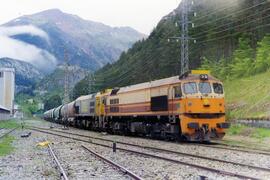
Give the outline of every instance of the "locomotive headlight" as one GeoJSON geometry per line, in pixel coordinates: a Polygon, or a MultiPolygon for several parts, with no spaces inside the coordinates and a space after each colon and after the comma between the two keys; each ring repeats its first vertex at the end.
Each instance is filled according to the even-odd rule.
{"type": "Polygon", "coordinates": [[[200,74],[200,80],[208,80],[208,75],[206,74],[200,74]]]}
{"type": "Polygon", "coordinates": [[[208,99],[203,99],[203,106],[207,106],[206,107],[210,106],[210,103],[208,99]]]}

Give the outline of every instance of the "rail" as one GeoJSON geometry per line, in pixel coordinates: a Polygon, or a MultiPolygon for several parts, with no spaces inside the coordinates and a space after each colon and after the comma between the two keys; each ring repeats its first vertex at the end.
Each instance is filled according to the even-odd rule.
{"type": "Polygon", "coordinates": [[[55,154],[51,146],[48,144],[49,151],[51,155],[56,163],[59,169],[61,177],[65,180],[68,180],[68,178],[63,168],[55,154]]]}
{"type": "Polygon", "coordinates": [[[82,146],[83,148],[89,152],[93,154],[104,161],[112,165],[124,173],[128,175],[134,179],[137,180],[142,180],[142,178],[138,176],[129,170],[112,161],[97,153],[83,145],[82,146]]]}

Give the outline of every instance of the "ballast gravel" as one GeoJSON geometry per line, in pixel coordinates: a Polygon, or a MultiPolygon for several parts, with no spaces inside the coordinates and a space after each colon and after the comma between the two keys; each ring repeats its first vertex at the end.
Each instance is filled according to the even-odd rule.
{"type": "Polygon", "coordinates": [[[44,134],[36,133],[32,133],[30,137],[26,138],[20,138],[21,134],[28,133],[28,130],[16,130],[9,135],[13,137],[14,135],[15,139],[12,145],[15,149],[8,155],[0,157],[0,180],[4,180],[27,179],[33,179],[37,180],[42,179],[59,179],[60,176],[54,166],[53,162],[48,153],[47,148],[41,147],[37,147],[37,143],[44,141],[44,134]]]}
{"type": "Polygon", "coordinates": [[[84,135],[102,138],[114,141],[118,141],[123,142],[139,145],[166,149],[179,152],[186,153],[214,158],[224,160],[255,166],[262,167],[270,169],[270,156],[261,154],[256,154],[250,153],[231,150],[219,149],[197,145],[198,144],[177,143],[158,140],[147,139],[135,137],[120,136],[116,135],[112,135],[105,133],[101,133],[90,131],[73,128],[69,128],[69,130],[63,130],[60,128],[54,128],[57,130],[70,132],[84,135]]]}
{"type": "MultiPolygon", "coordinates": [[[[193,164],[207,167],[225,171],[238,174],[240,175],[254,177],[262,179],[268,179],[269,176],[270,178],[270,172],[263,171],[243,166],[234,165],[229,163],[225,163],[197,158],[190,157],[173,154],[169,153],[156,151],[145,149],[123,145],[118,144],[117,146],[122,147],[136,151],[151,154],[158,156],[165,157],[172,159],[177,160],[191,164],[193,164]]],[[[111,151],[107,148],[97,146],[93,146],[98,149],[100,148],[105,149],[100,153],[109,152],[111,151]]],[[[95,142],[103,144],[109,145],[112,143],[104,142],[103,142],[99,140],[93,140],[93,142],[95,142]]],[[[203,176],[212,177],[214,176],[210,174],[214,174],[216,173],[211,173],[207,173],[203,176]]],[[[145,158],[148,160],[144,160],[141,162],[147,162],[148,164],[149,159],[153,159],[151,158],[145,158]]],[[[139,156],[139,155],[128,153],[129,155],[127,156],[139,156]]],[[[174,163],[169,163],[174,165],[171,166],[178,166],[182,166],[174,163]]],[[[80,137],[79,138],[79,139],[88,140],[88,138],[80,137]]],[[[150,165],[145,168],[153,167],[150,163],[150,165]]],[[[194,175],[198,177],[202,175],[197,174],[194,175]]],[[[163,168],[163,169],[166,173],[168,171],[163,168]]],[[[154,161],[164,161],[162,160],[157,160],[157,159],[154,161]]],[[[200,170],[198,171],[206,171],[204,170],[198,169],[200,170]]],[[[123,153],[121,150],[118,152],[123,153]]],[[[215,175],[214,178],[218,178],[215,175]]],[[[222,177],[218,177],[219,180],[222,177]]],[[[191,167],[191,169],[194,168],[195,167],[191,167]]],[[[227,177],[228,176],[224,177],[226,179],[227,177]]],[[[182,177],[185,178],[187,177],[182,177]]]]}
{"type": "MultiPolygon", "coordinates": [[[[129,153],[118,151],[114,153],[111,148],[102,147],[94,145],[87,143],[83,143],[76,141],[70,141],[66,138],[52,136],[48,134],[48,139],[53,138],[55,142],[61,142],[57,146],[53,145],[56,149],[58,158],[62,162],[65,170],[66,168],[70,179],[84,179],[85,175],[82,175],[81,172],[77,172],[80,164],[80,170],[88,168],[84,166],[84,163],[81,164],[77,162],[80,160],[81,154],[85,154],[88,160],[93,158],[91,153],[86,154],[88,153],[83,149],[78,148],[83,145],[92,150],[111,160],[124,167],[146,180],[159,179],[200,179],[200,177],[206,177],[209,179],[237,179],[229,176],[225,176],[218,174],[193,168],[188,166],[183,165],[179,165],[165,161],[142,156],[137,155],[132,153],[129,153]],[[70,157],[65,156],[68,151],[67,147],[73,144],[74,150],[76,147],[76,151],[75,156],[73,153],[69,153],[70,157]],[[58,149],[57,148],[58,146],[63,147],[58,149]],[[72,160],[72,164],[68,163],[72,160]],[[58,153],[64,153],[61,155],[58,153]]],[[[106,164],[100,167],[100,160],[95,158],[93,159],[91,166],[96,167],[97,173],[101,173],[96,175],[93,171],[95,178],[93,179],[123,179],[118,173],[114,171],[110,171],[104,174],[105,170],[100,169],[110,169],[111,167],[108,168],[106,164]]],[[[91,175],[87,178],[91,179],[91,175]]]]}
{"type": "Polygon", "coordinates": [[[69,179],[103,179],[120,180],[131,179],[130,177],[121,172],[117,169],[109,165],[108,163],[104,162],[90,153],[85,151],[80,145],[80,144],[74,141],[67,141],[67,139],[63,140],[62,138],[48,137],[49,140],[53,138],[53,143],[51,146],[59,160],[66,172],[69,179]]]}
{"type": "MultiPolygon", "coordinates": [[[[73,142],[74,147],[77,147],[76,153],[72,152],[69,152],[69,144],[66,153],[69,154],[71,159],[66,159],[66,162],[70,161],[76,154],[80,155],[80,153],[84,154],[85,150],[79,148],[82,144],[125,167],[145,179],[200,179],[202,175],[210,179],[238,179],[234,177],[226,176],[195,168],[168,162],[161,160],[136,155],[136,154],[117,151],[117,153],[113,153],[111,149],[93,145],[88,143],[75,142],[67,139],[50,135],[45,136],[49,138],[52,138],[55,143],[73,142]]],[[[97,137],[117,141],[125,142],[135,144],[160,148],[187,153],[214,158],[261,167],[270,168],[270,156],[258,154],[253,154],[230,150],[216,149],[202,146],[195,144],[190,144],[176,143],[140,138],[114,135],[110,135],[106,133],[101,133],[73,128],[69,128],[69,130],[63,130],[61,125],[58,125],[41,121],[33,121],[35,126],[43,128],[49,128],[50,126],[54,126],[53,130],[76,133],[84,135],[97,137]]],[[[213,162],[206,160],[172,154],[164,154],[164,152],[154,152],[150,150],[143,149],[143,152],[151,153],[157,155],[163,156],[190,163],[211,167],[218,169],[236,173],[261,179],[269,179],[270,176],[269,172],[251,169],[246,167],[217,162],[213,162]]],[[[83,180],[84,175],[78,171],[74,172],[70,170],[72,178],[79,177],[83,180]]],[[[74,162],[71,169],[75,169],[77,162],[81,158],[75,158],[74,162]]],[[[111,144],[111,143],[94,140],[91,141],[107,144],[111,144]]],[[[131,147],[127,147],[130,149],[142,151],[142,149],[131,147]]],[[[56,148],[57,153],[60,153],[61,148],[56,148]]],[[[99,177],[105,178],[107,173],[105,173],[99,177]]],[[[90,140],[91,139],[79,137],[73,136],[77,138],[90,140]]],[[[93,162],[101,163],[94,158],[93,162]]],[[[116,145],[120,147],[126,147],[119,144],[116,145]]],[[[81,166],[84,167],[83,163],[81,166]]],[[[93,179],[98,179],[97,177],[93,179]]]]}

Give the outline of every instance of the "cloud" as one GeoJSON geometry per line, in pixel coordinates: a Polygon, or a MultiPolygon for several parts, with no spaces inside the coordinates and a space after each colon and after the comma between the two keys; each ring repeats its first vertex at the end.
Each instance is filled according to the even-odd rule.
{"type": "Polygon", "coordinates": [[[14,27],[0,27],[0,58],[5,57],[7,57],[24,61],[28,62],[32,64],[38,68],[44,71],[50,71],[54,69],[57,63],[57,61],[55,57],[47,51],[39,48],[33,45],[26,43],[22,41],[11,38],[10,36],[12,36],[20,34],[28,34],[38,36],[44,39],[49,43],[49,38],[47,34],[42,30],[36,27],[32,26],[16,26],[14,27]]]}
{"type": "Polygon", "coordinates": [[[29,34],[33,36],[38,36],[44,38],[49,44],[49,37],[46,32],[34,26],[30,25],[23,25],[25,26],[20,26],[4,27],[0,27],[0,36],[12,36],[20,34],[29,34]]]}

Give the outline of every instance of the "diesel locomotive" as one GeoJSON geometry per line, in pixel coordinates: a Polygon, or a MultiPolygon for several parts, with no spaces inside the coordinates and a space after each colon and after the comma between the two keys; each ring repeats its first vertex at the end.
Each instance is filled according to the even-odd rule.
{"type": "Polygon", "coordinates": [[[116,134],[135,135],[146,136],[156,138],[172,139],[201,142],[224,138],[225,130],[231,125],[225,121],[225,106],[223,85],[221,81],[210,75],[208,71],[197,70],[181,78],[177,76],[167,78],[133,85],[119,88],[108,89],[92,94],[80,97],[71,103],[59,106],[44,113],[44,119],[50,121],[61,123],[67,123],[73,126],[116,134]]]}

